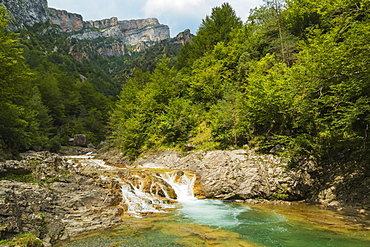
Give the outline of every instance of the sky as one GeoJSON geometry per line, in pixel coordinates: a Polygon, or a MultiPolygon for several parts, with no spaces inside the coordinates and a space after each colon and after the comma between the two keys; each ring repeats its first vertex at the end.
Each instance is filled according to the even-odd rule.
{"type": "Polygon", "coordinates": [[[249,14],[250,10],[263,4],[263,0],[48,0],[49,7],[65,10],[71,13],[76,13],[82,15],[85,21],[92,20],[99,20],[113,17],[117,17],[120,20],[141,19],[153,17],[158,19],[161,24],[167,24],[170,28],[172,38],[186,29],[190,29],[192,34],[196,33],[201,22],[206,16],[211,14],[213,7],[220,6],[227,1],[233,8],[241,19],[245,21],[249,14]]]}

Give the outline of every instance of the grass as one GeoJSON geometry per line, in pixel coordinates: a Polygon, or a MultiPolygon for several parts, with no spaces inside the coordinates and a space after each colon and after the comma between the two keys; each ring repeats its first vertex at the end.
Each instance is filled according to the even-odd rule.
{"type": "Polygon", "coordinates": [[[16,246],[23,247],[42,247],[43,245],[42,241],[33,234],[29,233],[21,233],[23,234],[18,234],[14,239],[10,240],[2,240],[0,241],[0,245],[16,246]]]}
{"type": "Polygon", "coordinates": [[[35,178],[33,174],[19,174],[21,175],[15,174],[9,174],[5,176],[0,178],[0,180],[13,180],[18,182],[22,182],[34,184],[39,184],[40,181],[35,180],[35,178]]]}

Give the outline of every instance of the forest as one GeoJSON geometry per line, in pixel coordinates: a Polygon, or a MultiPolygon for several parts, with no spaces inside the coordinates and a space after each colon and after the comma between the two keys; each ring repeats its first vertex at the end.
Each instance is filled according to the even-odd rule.
{"type": "Polygon", "coordinates": [[[142,72],[139,68],[123,87],[111,118],[111,140],[132,158],[146,151],[165,147],[183,151],[209,149],[245,148],[267,153],[272,152],[289,158],[292,166],[298,166],[302,159],[312,159],[322,166],[343,166],[368,170],[369,151],[370,91],[369,63],[370,53],[370,2],[363,0],[300,0],[274,1],[267,0],[264,5],[251,11],[249,18],[244,24],[228,3],[212,9],[212,13],[204,18],[192,42],[185,45],[178,54],[176,66],[169,66],[169,60],[164,57],[152,73],[142,72]]]}
{"type": "Polygon", "coordinates": [[[43,149],[55,151],[76,133],[85,133],[94,144],[107,139],[113,148],[117,148],[133,159],[145,152],[167,148],[181,151],[243,148],[265,153],[272,153],[289,158],[291,166],[299,166],[301,160],[311,159],[324,168],[347,169],[369,171],[370,75],[370,1],[363,0],[266,0],[263,6],[251,10],[249,18],[244,22],[238,17],[230,4],[214,7],[209,15],[204,18],[192,42],[188,42],[177,52],[156,54],[161,57],[156,65],[143,63],[143,56],[130,61],[126,58],[110,60],[100,58],[77,62],[68,54],[68,43],[61,35],[41,24],[30,32],[15,34],[6,29],[7,23],[5,11],[1,9],[0,32],[0,86],[0,156],[6,157],[7,152],[14,153],[30,149],[43,149]],[[140,62],[145,66],[137,66],[134,61],[140,62]],[[58,46],[58,52],[52,51],[58,46]]]}

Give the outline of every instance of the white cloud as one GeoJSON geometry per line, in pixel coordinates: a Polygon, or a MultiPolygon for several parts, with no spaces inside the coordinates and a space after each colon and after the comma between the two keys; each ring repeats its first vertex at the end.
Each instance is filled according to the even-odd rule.
{"type": "Polygon", "coordinates": [[[176,13],[183,15],[190,15],[194,14],[194,11],[199,12],[201,12],[205,5],[204,1],[198,0],[147,0],[146,3],[144,7],[144,11],[146,15],[155,15],[172,14],[172,15],[176,13]]]}

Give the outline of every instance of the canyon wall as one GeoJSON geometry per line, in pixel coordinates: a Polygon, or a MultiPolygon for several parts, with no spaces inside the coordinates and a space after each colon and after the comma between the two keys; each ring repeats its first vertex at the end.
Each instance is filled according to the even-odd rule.
{"type": "MultiPolygon", "coordinates": [[[[123,44],[133,46],[139,43],[142,48],[142,42],[153,43],[170,38],[170,28],[166,25],[160,24],[156,18],[141,19],[135,20],[118,20],[117,16],[109,19],[90,21],[84,21],[80,14],[70,13],[64,10],[59,10],[52,8],[48,8],[48,4],[46,0],[36,0],[32,1],[22,0],[1,0],[0,4],[5,6],[9,15],[12,20],[9,28],[12,30],[17,30],[35,25],[37,23],[50,21],[53,24],[60,27],[61,31],[69,34],[69,38],[75,38],[79,40],[92,40],[104,38],[119,40],[123,44]]],[[[111,54],[123,55],[124,48],[120,47],[116,44],[113,49],[107,48],[111,54]]],[[[109,56],[109,54],[104,55],[109,56]]]]}

